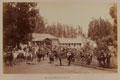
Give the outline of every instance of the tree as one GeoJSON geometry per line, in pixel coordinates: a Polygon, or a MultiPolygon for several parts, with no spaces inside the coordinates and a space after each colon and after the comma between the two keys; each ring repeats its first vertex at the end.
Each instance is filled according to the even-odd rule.
{"type": "Polygon", "coordinates": [[[97,20],[98,19],[94,19],[94,20],[90,22],[88,32],[88,37],[89,37],[93,40],[97,42],[98,41],[100,40],[98,39],[102,40],[106,38],[108,36],[112,35],[113,30],[112,32],[113,28],[109,21],[106,20],[106,22],[104,19],[100,18],[97,20]]]}
{"type": "Polygon", "coordinates": [[[109,13],[113,19],[114,20],[114,24],[113,27],[114,25],[113,30],[114,40],[115,38],[114,46],[118,46],[116,45],[117,37],[117,4],[115,2],[111,8],[110,7],[110,12],[109,13]]]}
{"type": "MultiPolygon", "coordinates": [[[[118,46],[117,39],[117,32],[118,34],[117,29],[117,3],[114,3],[112,7],[110,8],[110,12],[109,13],[113,19],[114,20],[113,29],[114,43],[113,42],[114,48],[113,50],[115,50],[114,57],[115,55],[113,63],[113,67],[117,67],[117,51],[118,49],[117,44],[118,46]]],[[[111,51],[112,51],[112,50],[111,49],[111,51]]]]}
{"type": "Polygon", "coordinates": [[[57,23],[57,27],[58,33],[58,37],[63,37],[62,26],[62,24],[61,23],[57,23]]]}
{"type": "Polygon", "coordinates": [[[46,28],[46,24],[45,19],[41,16],[39,15],[36,19],[36,26],[34,30],[34,33],[47,33],[46,28]]]}
{"type": "Polygon", "coordinates": [[[33,32],[36,25],[36,18],[39,14],[39,11],[36,9],[35,8],[37,5],[37,3],[28,2],[22,3],[16,3],[10,2],[8,3],[4,3],[3,6],[3,31],[4,39],[3,37],[4,41],[4,47],[11,46],[15,47],[16,45],[19,49],[19,44],[21,43],[25,43],[31,40],[32,38],[32,37],[31,33],[33,32]]]}
{"type": "Polygon", "coordinates": [[[109,49],[108,48],[109,45],[113,45],[113,41],[115,41],[113,40],[113,34],[112,33],[113,33],[113,26],[110,24],[110,22],[107,21],[107,20],[106,21],[103,19],[100,18],[98,20],[97,19],[92,20],[89,25],[89,29],[88,29],[88,37],[90,37],[92,40],[96,41],[97,44],[97,49],[95,54],[96,54],[98,62],[99,61],[99,65],[103,65],[104,67],[106,66],[109,67],[109,64],[110,64],[110,58],[111,56],[109,55],[109,49]],[[104,50],[105,53],[104,53],[104,55],[103,55],[103,52],[100,51],[104,50]],[[105,64],[101,64],[101,62],[103,60],[103,61],[105,64]],[[106,58],[107,62],[105,61],[105,59],[103,59],[103,57],[106,58]],[[107,56],[104,56],[106,54],[107,56]],[[103,56],[103,57],[100,56],[103,56]],[[107,64],[107,65],[106,65],[107,64]]]}
{"type": "Polygon", "coordinates": [[[81,37],[85,38],[85,34],[84,34],[81,26],[79,24],[77,27],[76,33],[77,37],[81,37]]]}
{"type": "Polygon", "coordinates": [[[45,33],[53,35],[60,38],[62,37],[67,38],[74,38],[78,35],[77,34],[76,30],[73,26],[59,23],[50,25],[48,23],[47,27],[46,24],[44,20],[44,19],[41,18],[41,19],[36,22],[37,23],[37,27],[36,27],[34,32],[41,33],[45,33]]]}

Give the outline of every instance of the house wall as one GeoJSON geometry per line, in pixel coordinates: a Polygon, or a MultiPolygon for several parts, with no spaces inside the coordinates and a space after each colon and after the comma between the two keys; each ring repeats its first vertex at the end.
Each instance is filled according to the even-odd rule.
{"type": "Polygon", "coordinates": [[[54,45],[58,46],[59,44],[58,40],[57,39],[53,39],[55,40],[52,40],[52,45],[53,45],[56,46],[54,45]]]}
{"type": "Polygon", "coordinates": [[[81,43],[60,43],[61,47],[62,46],[73,48],[80,48],[81,47],[81,43]]]}
{"type": "MultiPolygon", "coordinates": [[[[52,40],[52,45],[54,45],[58,46],[59,44],[57,39],[52,39],[51,42],[52,40]]],[[[32,44],[35,45],[42,44],[43,41],[32,41],[32,44]]]]}

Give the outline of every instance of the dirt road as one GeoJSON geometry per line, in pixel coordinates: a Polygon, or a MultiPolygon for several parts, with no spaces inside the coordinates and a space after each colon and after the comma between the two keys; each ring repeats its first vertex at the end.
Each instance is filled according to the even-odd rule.
{"type": "Polygon", "coordinates": [[[56,74],[56,73],[60,74],[65,73],[70,74],[75,73],[76,75],[76,73],[80,74],[83,73],[81,74],[88,73],[92,73],[92,74],[96,73],[94,74],[99,73],[115,73],[111,71],[102,70],[91,68],[80,66],[72,64],[71,66],[67,66],[67,63],[64,62],[63,64],[64,64],[63,66],[59,66],[59,62],[56,61],[54,64],[50,64],[48,58],[44,58],[46,59],[41,61],[42,62],[36,62],[38,61],[34,60],[34,64],[26,64],[25,62],[21,62],[17,63],[18,64],[12,67],[5,66],[4,69],[4,73],[7,74],[56,74]]]}

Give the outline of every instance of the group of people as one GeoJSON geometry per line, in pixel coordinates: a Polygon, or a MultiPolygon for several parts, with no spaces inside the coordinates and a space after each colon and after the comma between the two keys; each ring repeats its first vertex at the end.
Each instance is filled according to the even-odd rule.
{"type": "Polygon", "coordinates": [[[25,47],[24,49],[20,48],[19,49],[17,48],[8,47],[6,51],[5,50],[3,57],[5,65],[6,64],[10,66],[14,65],[14,63],[15,65],[18,59],[22,59],[26,61],[27,64],[28,60],[32,62],[34,57],[35,57],[34,54],[32,47],[25,47]]]}
{"type": "Polygon", "coordinates": [[[29,45],[23,48],[19,48],[21,49],[9,47],[4,54],[4,60],[5,64],[11,65],[16,64],[16,60],[18,59],[22,59],[27,63],[33,63],[33,61],[36,57],[37,59],[37,61],[40,62],[42,58],[44,61],[44,57],[50,58],[49,59],[49,63],[54,63],[55,59],[57,61],[59,60],[61,66],[62,64],[62,59],[67,59],[68,61],[68,65],[70,65],[72,61],[75,61],[75,58],[86,58],[85,50],[82,49],[82,52],[80,49],[70,48],[62,46],[53,46],[49,47],[45,46],[41,45],[43,46],[35,45],[37,46],[29,46],[29,45]]]}
{"type": "Polygon", "coordinates": [[[73,53],[71,49],[68,49],[64,47],[60,46],[59,47],[57,46],[56,46],[52,47],[54,46],[49,47],[45,46],[41,45],[43,46],[36,45],[38,46],[28,46],[30,45],[27,46],[23,48],[18,48],[20,49],[16,48],[8,47],[4,53],[3,56],[4,56],[3,60],[4,58],[4,63],[10,66],[16,64],[17,60],[20,59],[24,60],[26,63],[33,63],[33,60],[36,59],[38,60],[36,61],[40,62],[42,59],[43,61],[45,56],[46,57],[49,59],[49,63],[54,63],[55,59],[56,61],[59,60],[61,65],[62,65],[61,59],[66,58],[69,60],[69,66],[70,64],[70,59],[72,55],[73,57],[73,53]]]}
{"type": "MultiPolygon", "coordinates": [[[[37,60],[39,63],[42,59],[43,61],[45,57],[48,58],[49,62],[50,63],[54,63],[54,61],[58,61],[60,64],[61,66],[62,64],[63,59],[66,59],[68,63],[69,66],[71,63],[72,62],[78,61],[85,62],[85,64],[90,65],[92,61],[93,57],[94,56],[96,52],[96,48],[92,48],[89,46],[85,46],[81,48],[77,49],[75,48],[71,48],[63,46],[49,46],[51,45],[47,46],[42,45],[30,46],[29,45],[23,48],[18,49],[16,48],[8,48],[4,55],[4,60],[5,64],[11,65],[16,64],[16,60],[21,59],[22,59],[27,63],[33,63],[34,59],[38,59],[37,60]]],[[[107,61],[109,65],[110,61],[108,57],[112,57],[111,56],[105,57],[104,58],[101,56],[105,55],[104,51],[102,50],[101,49],[101,53],[99,57],[97,57],[98,61],[103,61],[107,58],[108,60],[107,61]]]]}

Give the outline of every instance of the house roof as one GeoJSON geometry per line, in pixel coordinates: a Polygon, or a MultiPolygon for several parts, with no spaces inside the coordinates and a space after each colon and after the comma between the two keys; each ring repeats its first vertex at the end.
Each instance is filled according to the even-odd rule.
{"type": "Polygon", "coordinates": [[[49,34],[44,34],[34,33],[32,34],[33,40],[31,41],[41,41],[48,38],[51,39],[58,39],[56,37],[49,34]]]}
{"type": "Polygon", "coordinates": [[[78,38],[59,38],[59,42],[62,43],[82,43],[82,40],[78,38]]]}

